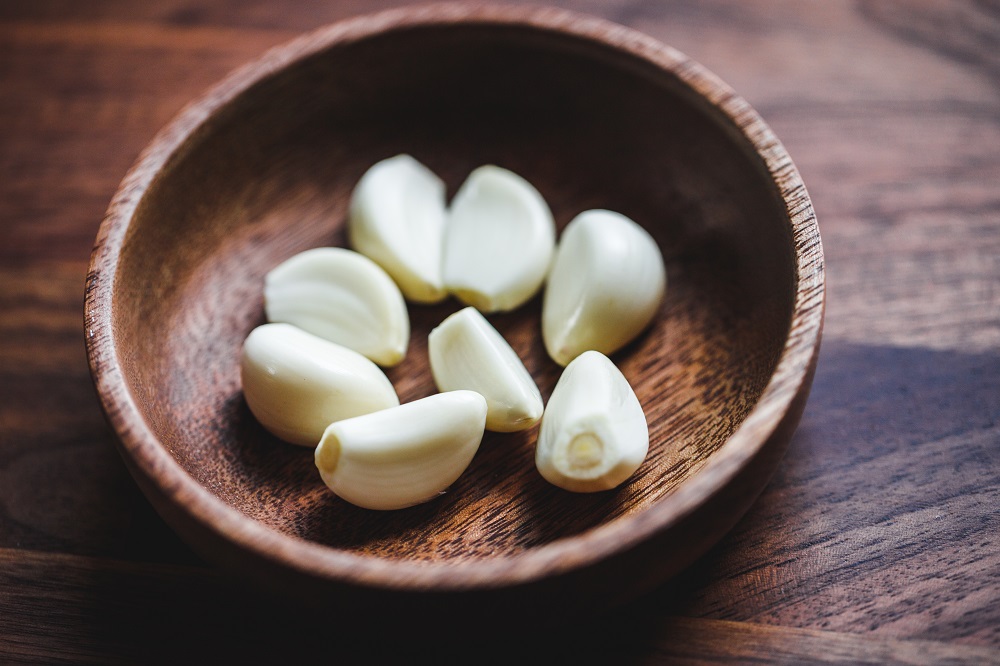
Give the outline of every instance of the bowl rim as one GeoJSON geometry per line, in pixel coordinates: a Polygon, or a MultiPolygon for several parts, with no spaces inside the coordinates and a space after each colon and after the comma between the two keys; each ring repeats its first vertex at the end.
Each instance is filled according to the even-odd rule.
{"type": "Polygon", "coordinates": [[[551,7],[521,7],[450,2],[391,9],[345,19],[316,29],[275,47],[234,71],[189,103],[152,139],[122,180],[101,223],[92,254],[86,283],[84,317],[88,361],[102,407],[117,436],[119,449],[133,474],[139,473],[205,529],[238,547],[305,574],[350,584],[402,591],[456,591],[505,587],[567,573],[629,550],[682,520],[727,485],[761,449],[778,428],[799,392],[807,391],[819,346],[825,306],[824,258],[818,225],[805,185],[784,147],[756,111],[717,76],[682,53],[637,30],[579,12],[551,7]],[[136,208],[159,173],[217,112],[248,89],[291,64],[334,47],[412,28],[455,27],[471,25],[525,29],[586,42],[588,46],[628,55],[676,77],[717,110],[751,144],[778,189],[790,223],[797,282],[788,335],[773,372],[758,401],[734,433],[707,460],[704,467],[650,507],[579,533],[510,555],[445,563],[386,559],[345,551],[279,532],[238,511],[201,485],[172,457],[146,423],[126,383],[118,356],[114,326],[113,289],[121,250],[136,208]]]}

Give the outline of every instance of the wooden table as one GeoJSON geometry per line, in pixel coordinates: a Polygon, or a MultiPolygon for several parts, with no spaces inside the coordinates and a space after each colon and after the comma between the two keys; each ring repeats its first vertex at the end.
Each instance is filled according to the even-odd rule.
{"type": "Polygon", "coordinates": [[[513,618],[485,644],[424,623],[405,636],[343,632],[285,607],[268,613],[253,593],[194,556],[149,507],[120,462],[97,404],[84,355],[82,312],[84,277],[96,229],[118,182],[144,145],[186,102],[235,67],[305,30],[382,5],[369,0],[288,2],[242,1],[13,0],[0,4],[0,475],[0,661],[277,662],[313,654],[338,663],[384,663],[425,657],[474,663],[588,658],[610,663],[719,660],[1000,663],[1000,22],[996,2],[638,2],[582,0],[556,3],[635,27],[685,52],[721,76],[754,105],[785,143],[810,189],[823,233],[829,282],[826,334],[812,397],[788,454],[767,490],[736,528],[690,570],[631,605],[530,645],[533,632],[513,618]]]}

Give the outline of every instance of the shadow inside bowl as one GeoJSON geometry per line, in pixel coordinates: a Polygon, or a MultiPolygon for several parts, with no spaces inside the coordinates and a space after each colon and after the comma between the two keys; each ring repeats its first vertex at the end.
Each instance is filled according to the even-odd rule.
{"type": "MultiPolygon", "coordinates": [[[[431,26],[334,46],[256,84],[227,105],[184,144],[144,194],[127,233],[116,278],[113,321],[123,373],[146,422],[185,471],[224,502],[280,532],[345,550],[404,560],[463,560],[511,555],[577,534],[651,506],[699,469],[741,424],[768,382],[787,336],[796,284],[788,217],[778,191],[753,148],[721,114],[668,73],[618,52],[582,48],[579,38],[527,32],[512,40],[498,24],[451,31],[431,26]],[[364,170],[379,160],[405,151],[444,177],[452,195],[468,173],[480,164],[495,163],[523,175],[544,194],[560,227],[587,208],[609,208],[630,216],[654,234],[667,262],[668,294],[650,331],[612,357],[635,388],[648,417],[650,454],[635,476],[617,490],[587,495],[567,493],[547,484],[533,468],[535,430],[517,434],[487,434],[471,466],[451,489],[428,504],[397,512],[366,512],[329,494],[315,470],[311,451],[280,442],[257,425],[241,397],[238,364],[240,347],[249,330],[263,322],[262,283],[265,272],[296,252],[322,245],[346,246],[344,223],[349,194],[364,170]]],[[[460,304],[452,301],[433,306],[410,306],[412,337],[407,360],[387,372],[403,402],[435,393],[426,353],[427,333],[460,304]]],[[[521,356],[547,400],[562,369],[546,356],[540,335],[540,298],[517,311],[489,317],[521,356]]]]}

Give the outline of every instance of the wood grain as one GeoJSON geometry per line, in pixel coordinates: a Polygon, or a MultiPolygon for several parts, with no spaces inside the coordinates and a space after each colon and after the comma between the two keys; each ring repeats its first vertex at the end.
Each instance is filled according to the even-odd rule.
{"type": "Polygon", "coordinates": [[[339,664],[381,664],[412,660],[415,655],[445,664],[474,662],[488,664],[573,662],[578,663],[692,664],[759,661],[771,663],[935,664],[990,663],[1000,656],[1000,650],[925,640],[906,640],[628,611],[614,616],[584,619],[577,631],[547,632],[519,623],[516,640],[496,641],[496,627],[483,627],[472,635],[457,634],[442,626],[431,632],[418,624],[390,637],[376,621],[342,632],[326,618],[304,617],[296,607],[282,606],[280,600],[260,597],[218,573],[201,568],[166,565],[139,565],[111,560],[0,549],[0,584],[15,591],[0,600],[0,658],[13,662],[136,663],[178,663],[197,653],[199,660],[258,664],[304,660],[334,653],[339,664]],[[48,585],[25,587],[25,582],[47,580],[48,585]],[[153,622],[150,609],[161,609],[153,622]],[[30,598],[20,591],[32,589],[30,598]]]}
{"type": "MultiPolygon", "coordinates": [[[[772,483],[736,529],[690,571],[613,616],[620,628],[634,617],[652,619],[603,651],[633,662],[710,661],[809,661],[876,662],[996,663],[1000,656],[974,646],[998,646],[996,555],[997,358],[1000,345],[1000,105],[993,45],[999,33],[996,6],[983,2],[850,2],[775,2],[566,2],[564,6],[620,20],[684,51],[723,77],[759,110],[795,158],[818,211],[827,256],[829,300],[823,356],[803,423],[772,483]],[[706,634],[663,617],[727,618],[701,625],[717,649],[706,649],[706,634]],[[920,656],[871,651],[902,640],[920,656]],[[852,656],[835,650],[828,640],[858,643],[852,656]],[[769,637],[765,643],[746,638],[747,627],[769,637]]],[[[7,662],[120,661],[149,652],[151,643],[190,647],[185,635],[204,637],[210,655],[232,648],[254,662],[251,646],[269,640],[260,662],[303,635],[283,631],[266,640],[253,620],[261,604],[234,597],[154,514],[118,460],[89,382],[81,334],[85,267],[100,218],[124,171],[156,131],[204,87],[291,34],[352,13],[366,3],[207,3],[38,0],[0,3],[0,249],[0,543],[5,549],[0,603],[0,651],[7,662]],[[70,565],[63,555],[41,566],[46,553],[88,555],[87,565],[70,565]],[[212,614],[190,602],[215,595],[212,614]],[[215,643],[206,627],[226,625],[215,643]],[[132,633],[114,631],[118,620],[132,633]]]]}

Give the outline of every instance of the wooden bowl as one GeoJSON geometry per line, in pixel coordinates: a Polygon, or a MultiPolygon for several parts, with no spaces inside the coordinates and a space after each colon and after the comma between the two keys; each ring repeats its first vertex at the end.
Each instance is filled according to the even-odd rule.
{"type": "MultiPolygon", "coordinates": [[[[126,465],[163,518],[205,558],[286,598],[338,613],[423,614],[430,618],[569,618],[614,607],[663,582],[701,555],[733,525],[760,492],[783,454],[807,399],[820,341],[825,280],[820,238],[807,192],[783,147],[753,109],[720,80],[682,54],[628,28],[559,10],[451,5],[389,11],[340,22],[303,36],[235,72],[186,109],[154,139],[119,187],[98,235],[86,288],[86,338],[93,377],[126,465]],[[444,177],[452,193],[474,167],[491,162],[513,170],[537,186],[552,207],[559,228],[588,207],[618,210],[646,226],[667,260],[669,291],[650,331],[612,357],[635,388],[648,417],[651,443],[648,459],[620,489],[594,494],[571,494],[545,483],[533,465],[535,430],[513,435],[488,433],[470,468],[444,495],[429,503],[399,512],[367,512],[337,499],[321,482],[310,450],[286,444],[265,433],[249,412],[241,395],[238,361],[241,344],[251,328],[263,323],[262,277],[294,253],[316,246],[345,246],[345,211],[351,190],[366,169],[380,159],[405,151],[444,177]]],[[[428,331],[460,305],[452,300],[437,306],[411,306],[412,336],[408,359],[387,373],[404,402],[435,393],[425,349],[428,331]]],[[[515,312],[489,317],[524,360],[547,400],[561,369],[546,356],[540,336],[540,297],[515,312]]]]}

